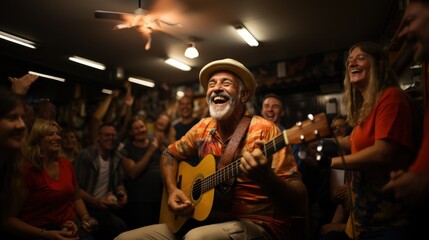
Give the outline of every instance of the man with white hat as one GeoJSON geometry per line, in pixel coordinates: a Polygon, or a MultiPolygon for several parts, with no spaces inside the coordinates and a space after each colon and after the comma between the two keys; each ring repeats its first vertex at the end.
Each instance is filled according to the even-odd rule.
{"type": "MultiPolygon", "coordinates": [[[[200,82],[206,93],[206,99],[210,114],[209,118],[204,118],[179,140],[172,144],[164,151],[161,161],[161,170],[166,192],[168,196],[168,206],[161,206],[168,209],[174,218],[194,218],[201,221],[188,228],[188,220],[175,235],[171,222],[148,226],[126,232],[118,236],[115,240],[130,239],[160,239],[179,239],[184,235],[183,239],[287,239],[291,236],[291,216],[298,216],[304,219],[307,211],[307,193],[296,167],[295,161],[289,147],[279,149],[271,156],[265,157],[260,147],[266,142],[281,134],[275,124],[259,116],[251,116],[245,106],[255,93],[256,82],[251,72],[241,63],[232,59],[222,59],[210,63],[203,67],[199,74],[200,82]],[[204,184],[201,188],[204,197],[194,199],[197,188],[182,186],[178,187],[177,174],[186,179],[186,174],[181,175],[179,163],[197,155],[201,160],[198,166],[202,165],[206,158],[210,153],[216,160],[215,168],[228,171],[232,165],[236,167],[235,176],[224,178],[225,182],[218,180],[219,175],[215,174],[205,178],[203,180],[211,179],[223,182],[216,187],[213,208],[209,208],[210,217],[198,219],[197,213],[206,195],[210,193],[204,184]],[[235,165],[222,162],[228,151],[227,145],[237,143],[237,149],[232,163],[237,162],[235,165]],[[249,119],[247,129],[238,142],[234,131],[242,126],[242,119],[249,119]],[[222,198],[222,202],[215,202],[218,196],[222,198]]],[[[202,179],[196,177],[196,184],[202,179]]],[[[182,179],[181,183],[187,182],[182,179]]]]}

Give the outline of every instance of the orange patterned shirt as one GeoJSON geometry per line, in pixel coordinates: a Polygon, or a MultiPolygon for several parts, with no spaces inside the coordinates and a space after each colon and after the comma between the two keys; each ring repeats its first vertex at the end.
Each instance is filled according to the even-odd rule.
{"type": "MultiPolygon", "coordinates": [[[[274,209],[271,199],[260,187],[257,183],[253,182],[243,174],[240,174],[236,177],[233,189],[232,213],[234,217],[249,220],[263,226],[271,235],[275,239],[285,239],[289,236],[290,223],[289,218],[279,209],[274,209]]],[[[217,121],[210,117],[203,119],[197,124],[182,138],[169,146],[165,153],[180,161],[186,161],[192,156],[197,156],[201,160],[208,154],[213,154],[218,162],[229,141],[223,142],[217,130],[217,121]]],[[[267,142],[280,135],[281,133],[278,127],[271,122],[259,116],[253,116],[245,140],[240,143],[238,152],[242,153],[246,151],[252,151],[258,146],[254,143],[258,140],[267,142]]],[[[284,180],[294,178],[300,178],[294,158],[290,147],[286,147],[281,149],[273,155],[272,162],[272,169],[278,177],[284,180]]]]}

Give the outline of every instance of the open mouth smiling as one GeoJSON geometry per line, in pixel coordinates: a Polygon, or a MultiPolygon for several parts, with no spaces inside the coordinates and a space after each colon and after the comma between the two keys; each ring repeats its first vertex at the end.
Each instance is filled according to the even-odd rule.
{"type": "Polygon", "coordinates": [[[359,68],[354,68],[349,71],[351,75],[358,74],[362,72],[363,72],[363,70],[359,68]]]}
{"type": "Polygon", "coordinates": [[[217,95],[217,96],[212,97],[212,103],[217,104],[224,104],[229,101],[229,97],[221,95],[217,95]]]}
{"type": "Polygon", "coordinates": [[[268,114],[267,113],[266,118],[270,119],[274,119],[275,115],[268,114]]]}

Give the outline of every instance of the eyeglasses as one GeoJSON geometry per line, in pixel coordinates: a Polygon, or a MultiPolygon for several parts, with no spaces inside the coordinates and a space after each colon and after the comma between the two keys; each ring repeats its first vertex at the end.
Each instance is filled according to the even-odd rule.
{"type": "Polygon", "coordinates": [[[363,61],[367,60],[368,56],[367,54],[359,54],[354,57],[350,56],[349,56],[347,60],[346,61],[346,65],[347,65],[352,62],[357,61],[363,61]]]}

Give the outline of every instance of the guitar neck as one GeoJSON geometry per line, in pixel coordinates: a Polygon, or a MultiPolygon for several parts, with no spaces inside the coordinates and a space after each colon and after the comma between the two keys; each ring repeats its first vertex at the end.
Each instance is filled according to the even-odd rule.
{"type": "MultiPolygon", "coordinates": [[[[269,158],[276,152],[290,144],[301,144],[305,142],[312,141],[322,137],[328,136],[330,132],[329,126],[326,114],[322,113],[313,116],[312,114],[310,119],[303,122],[298,122],[295,126],[283,131],[284,132],[273,139],[264,144],[262,149],[265,156],[269,158]]],[[[210,175],[202,180],[202,191],[203,193],[215,187],[219,184],[227,180],[236,176],[239,172],[240,158],[235,160],[223,168],[210,175]]]]}
{"type": "MultiPolygon", "coordinates": [[[[214,174],[210,175],[202,180],[201,190],[203,193],[230,179],[236,176],[240,171],[239,167],[240,163],[240,158],[233,161],[227,165],[223,168],[215,172],[214,174]]],[[[287,145],[286,140],[285,142],[285,137],[281,134],[263,145],[263,149],[265,157],[271,157],[274,153],[278,151],[287,145]]]]}

